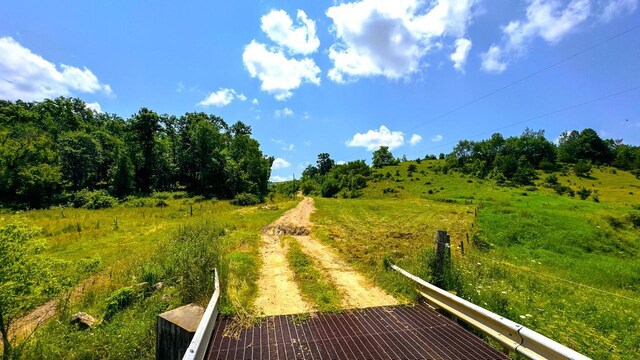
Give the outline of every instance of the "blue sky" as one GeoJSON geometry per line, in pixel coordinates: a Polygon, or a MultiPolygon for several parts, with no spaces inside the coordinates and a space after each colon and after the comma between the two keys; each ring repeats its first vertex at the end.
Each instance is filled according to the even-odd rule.
{"type": "Polygon", "coordinates": [[[548,116],[539,116],[640,86],[640,28],[628,32],[504,90],[465,107],[460,107],[639,25],[638,0],[419,0],[305,1],[55,1],[5,0],[0,11],[0,99],[38,100],[61,95],[80,97],[97,110],[128,117],[143,106],[170,115],[201,110],[221,116],[230,123],[240,120],[250,125],[264,152],[278,158],[272,172],[274,181],[297,175],[322,152],[328,152],[337,162],[371,158],[371,151],[381,145],[390,145],[395,156],[421,157],[428,153],[448,152],[459,139],[482,139],[498,129],[505,135],[519,134],[527,127],[544,130],[552,141],[564,130],[592,127],[606,138],[622,138],[627,143],[640,145],[640,89],[548,116]]]}

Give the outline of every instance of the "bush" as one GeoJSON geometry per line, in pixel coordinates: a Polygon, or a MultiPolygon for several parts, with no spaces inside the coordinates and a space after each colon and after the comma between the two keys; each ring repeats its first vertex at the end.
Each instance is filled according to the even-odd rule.
{"type": "Polygon", "coordinates": [[[395,188],[392,188],[391,187],[383,189],[383,194],[390,194],[397,193],[400,191],[395,188]]]}
{"type": "Polygon", "coordinates": [[[636,229],[640,227],[640,212],[632,211],[627,216],[628,220],[630,221],[634,228],[636,228],[636,229]]]}
{"type": "Polygon", "coordinates": [[[124,203],[123,204],[124,207],[133,208],[149,207],[153,206],[153,202],[151,199],[143,198],[138,198],[131,196],[126,198],[124,203]]]}
{"type": "Polygon", "coordinates": [[[341,189],[338,183],[333,179],[326,179],[322,185],[321,188],[321,196],[324,197],[334,197],[340,190],[341,189]]]}
{"type": "Polygon", "coordinates": [[[107,300],[106,311],[104,316],[105,320],[109,320],[120,311],[128,307],[134,302],[135,298],[135,294],[134,290],[130,287],[124,287],[114,291],[111,295],[107,300]]]}
{"type": "Polygon", "coordinates": [[[159,199],[155,204],[156,207],[167,207],[168,205],[168,204],[165,200],[161,199],[159,199]]]}
{"type": "Polygon", "coordinates": [[[77,208],[98,209],[107,208],[111,208],[117,204],[117,199],[109,195],[107,191],[103,190],[90,191],[86,189],[84,189],[74,194],[72,202],[73,206],[77,208]]]}
{"type": "Polygon", "coordinates": [[[583,160],[582,160],[573,165],[573,170],[576,176],[581,177],[585,177],[589,175],[592,169],[592,167],[591,163],[583,160]]]}
{"type": "Polygon", "coordinates": [[[262,202],[259,197],[253,194],[249,193],[243,193],[236,195],[236,196],[231,202],[232,205],[246,206],[258,204],[262,202]]]}
{"type": "Polygon", "coordinates": [[[558,185],[558,179],[556,175],[551,174],[545,178],[545,184],[546,182],[547,186],[552,187],[556,185],[558,185]]]}
{"type": "Polygon", "coordinates": [[[581,200],[585,200],[591,195],[592,191],[583,187],[581,189],[577,191],[577,194],[580,196],[581,200]]]}
{"type": "Polygon", "coordinates": [[[317,184],[315,181],[308,179],[310,180],[306,180],[301,183],[300,188],[304,196],[305,195],[316,194],[318,193],[317,184]]]}

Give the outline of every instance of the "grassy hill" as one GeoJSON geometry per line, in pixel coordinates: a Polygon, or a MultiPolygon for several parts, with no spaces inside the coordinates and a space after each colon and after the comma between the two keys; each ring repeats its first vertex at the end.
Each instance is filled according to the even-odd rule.
{"type": "Polygon", "coordinates": [[[593,358],[637,358],[640,354],[640,247],[640,230],[634,227],[632,217],[640,205],[640,181],[630,173],[606,167],[597,168],[585,179],[569,174],[554,173],[560,183],[577,191],[583,188],[593,191],[587,199],[581,200],[580,196],[559,195],[544,184],[548,174],[540,173],[534,187],[499,187],[494,181],[477,179],[456,172],[442,173],[443,161],[431,160],[419,163],[407,162],[377,170],[361,197],[356,199],[316,199],[318,210],[312,219],[317,225],[317,233],[321,239],[335,248],[358,269],[370,275],[382,286],[396,295],[413,296],[411,286],[394,273],[384,271],[380,263],[383,256],[429,280],[430,275],[427,264],[432,253],[436,229],[449,230],[458,277],[449,284],[459,295],[491,310],[534,329],[593,358]],[[457,246],[462,240],[466,244],[464,257],[457,246]],[[409,175],[409,165],[415,165],[418,170],[409,175]],[[473,241],[466,243],[467,233],[473,241]]]}

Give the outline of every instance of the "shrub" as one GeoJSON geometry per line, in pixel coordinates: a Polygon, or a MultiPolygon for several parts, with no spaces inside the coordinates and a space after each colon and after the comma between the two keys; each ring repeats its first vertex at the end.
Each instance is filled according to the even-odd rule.
{"type": "Polygon", "coordinates": [[[109,320],[120,311],[128,307],[134,302],[135,298],[135,294],[134,290],[130,287],[124,287],[115,291],[111,295],[107,300],[105,315],[105,320],[109,320]]]}
{"type": "Polygon", "coordinates": [[[576,175],[577,176],[581,177],[585,177],[589,175],[592,169],[592,167],[591,163],[583,160],[582,160],[573,165],[573,170],[576,175]]]}
{"type": "Polygon", "coordinates": [[[314,181],[309,179],[304,181],[303,181],[300,186],[301,191],[304,195],[317,194],[317,183],[314,181]]]}
{"type": "Polygon", "coordinates": [[[86,189],[84,189],[76,193],[75,192],[72,202],[73,206],[77,208],[98,209],[107,208],[111,208],[117,204],[117,199],[109,195],[107,191],[103,190],[90,191],[86,189]]]}
{"type": "Polygon", "coordinates": [[[169,206],[168,205],[168,203],[163,199],[159,199],[155,204],[156,207],[161,207],[161,208],[169,206]]]}
{"type": "Polygon", "coordinates": [[[259,198],[259,197],[253,194],[249,193],[243,193],[236,195],[234,199],[230,202],[234,205],[245,206],[254,205],[262,202],[259,198]]]}
{"type": "Polygon", "coordinates": [[[392,188],[391,187],[383,189],[383,194],[390,194],[396,193],[400,192],[395,188],[392,188]]]}
{"type": "Polygon", "coordinates": [[[127,197],[124,203],[123,204],[124,207],[132,208],[151,207],[153,204],[152,200],[150,199],[143,198],[127,197]]]}
{"type": "Polygon", "coordinates": [[[558,179],[556,175],[552,174],[545,178],[545,184],[546,182],[547,186],[552,187],[556,185],[558,185],[558,179]]]}
{"type": "Polygon", "coordinates": [[[326,179],[322,185],[321,188],[321,196],[324,197],[333,197],[340,191],[340,187],[338,183],[333,179],[326,179]]]}
{"type": "Polygon", "coordinates": [[[585,200],[591,195],[592,191],[583,187],[581,189],[577,191],[577,194],[580,196],[581,200],[585,200]]]}
{"type": "Polygon", "coordinates": [[[627,216],[628,220],[630,221],[634,228],[636,228],[636,229],[640,227],[640,212],[635,211],[631,211],[627,216]]]}

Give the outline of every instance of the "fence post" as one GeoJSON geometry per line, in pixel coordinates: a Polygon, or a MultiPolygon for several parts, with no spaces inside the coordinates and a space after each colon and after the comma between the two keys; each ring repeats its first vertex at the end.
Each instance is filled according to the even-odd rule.
{"type": "Polygon", "coordinates": [[[464,257],[464,241],[460,241],[460,247],[461,253],[464,257]]]}
{"type": "Polygon", "coordinates": [[[194,206],[190,205],[190,216],[193,216],[193,207],[194,206]]]}

